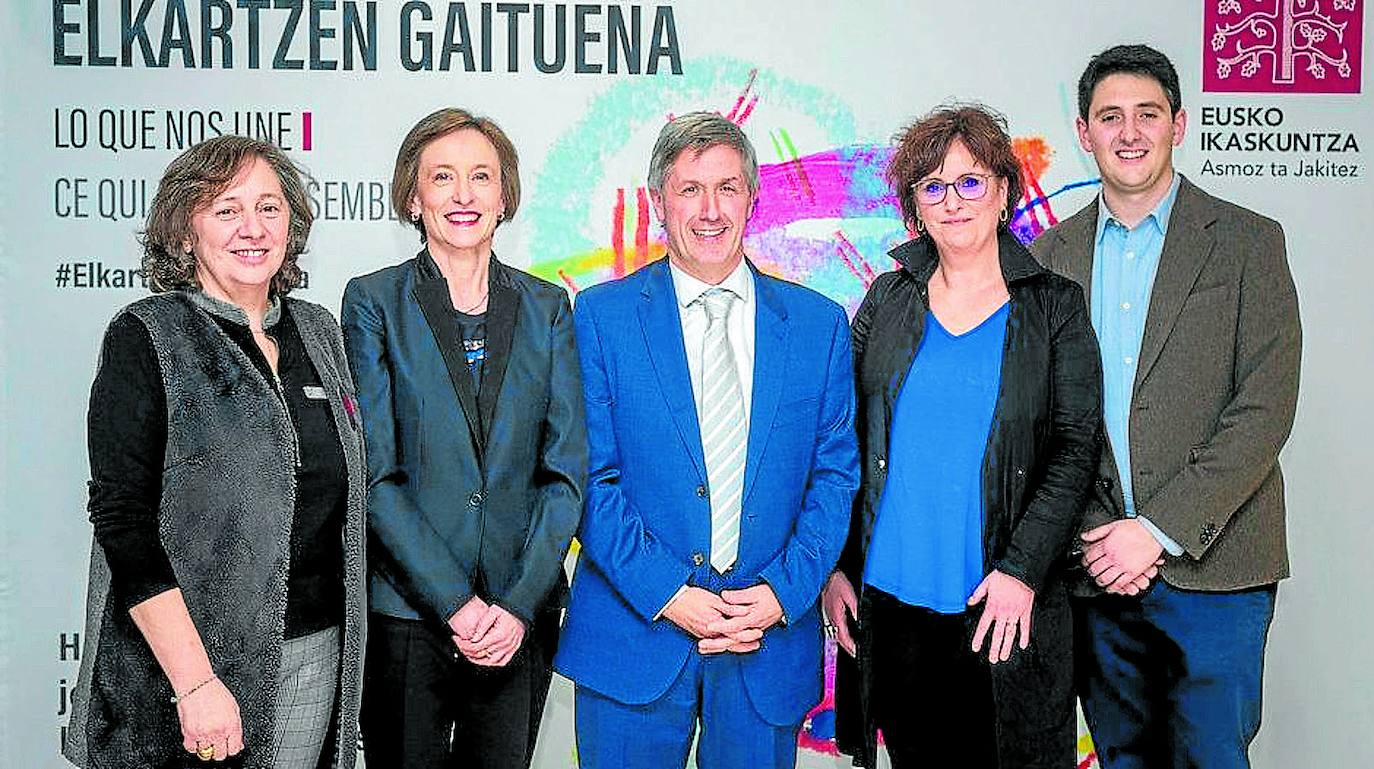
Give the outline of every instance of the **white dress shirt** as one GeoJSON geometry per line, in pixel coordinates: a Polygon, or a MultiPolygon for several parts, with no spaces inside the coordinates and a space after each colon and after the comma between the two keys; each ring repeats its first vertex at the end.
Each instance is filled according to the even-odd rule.
{"type": "Polygon", "coordinates": [[[702,380],[704,339],[708,323],[704,303],[696,301],[707,290],[718,287],[732,291],[737,297],[731,304],[727,321],[727,334],[736,364],[747,429],[751,411],[756,309],[754,277],[748,265],[742,259],[735,269],[715,287],[688,274],[670,262],[669,268],[677,298],[684,343],[695,403],[699,421],[703,412],[701,399],[704,389],[702,380]]]}
{"type": "MultiPolygon", "coordinates": [[[[718,286],[732,291],[738,297],[731,303],[727,323],[727,334],[735,360],[741,391],[747,436],[752,402],[752,388],[756,310],[754,276],[746,263],[742,261],[718,286]]],[[[715,287],[688,274],[670,261],[669,268],[676,295],[688,366],[699,424],[702,417],[703,369],[703,344],[708,323],[704,303],[697,301],[704,292],[715,287]]],[[[667,608],[688,586],[683,584],[653,617],[658,620],[667,608]]]]}

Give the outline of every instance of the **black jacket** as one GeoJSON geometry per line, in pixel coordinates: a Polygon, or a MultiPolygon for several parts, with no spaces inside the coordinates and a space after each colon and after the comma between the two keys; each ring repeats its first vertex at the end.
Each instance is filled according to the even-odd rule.
{"type": "MultiPolygon", "coordinates": [[[[1036,593],[1031,647],[992,669],[1000,758],[1003,767],[1069,766],[1074,758],[1076,723],[1072,685],[1071,623],[1063,574],[1080,511],[1098,462],[1101,380],[1099,354],[1081,289],[1076,284],[1043,268],[1011,234],[1002,231],[999,241],[1001,269],[1011,298],[1000,389],[983,467],[984,527],[984,564],[1027,583],[1036,593]]],[[[890,252],[904,267],[875,279],[852,324],[858,397],[858,426],[863,475],[840,568],[857,590],[862,584],[865,557],[886,480],[892,411],[922,338],[928,305],[928,282],[939,261],[929,238],[918,238],[890,252]]],[[[868,709],[871,680],[867,677],[872,639],[863,633],[866,608],[860,607],[858,660],[841,653],[836,673],[837,742],[863,766],[875,762],[875,727],[868,709]]]]}

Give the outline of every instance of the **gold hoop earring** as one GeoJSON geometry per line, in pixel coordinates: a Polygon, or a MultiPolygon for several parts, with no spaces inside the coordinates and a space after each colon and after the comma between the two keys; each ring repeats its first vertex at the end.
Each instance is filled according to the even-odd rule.
{"type": "Polygon", "coordinates": [[[922,220],[919,216],[915,218],[915,228],[918,233],[924,232],[925,228],[922,220]]]}
{"type": "Polygon", "coordinates": [[[1009,217],[1008,209],[1004,207],[1001,211],[999,215],[999,223],[1005,223],[1008,221],[1009,217]]]}

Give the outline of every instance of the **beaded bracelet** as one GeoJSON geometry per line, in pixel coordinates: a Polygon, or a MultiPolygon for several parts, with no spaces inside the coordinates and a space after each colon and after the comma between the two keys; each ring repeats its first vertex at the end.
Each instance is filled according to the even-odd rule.
{"type": "Polygon", "coordinates": [[[176,704],[193,694],[204,686],[217,678],[217,675],[212,674],[210,677],[197,684],[183,694],[174,694],[170,699],[171,704],[176,704]]]}

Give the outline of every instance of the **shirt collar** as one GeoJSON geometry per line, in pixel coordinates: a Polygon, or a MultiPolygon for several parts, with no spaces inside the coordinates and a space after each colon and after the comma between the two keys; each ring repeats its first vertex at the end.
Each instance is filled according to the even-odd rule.
{"type": "MultiPolygon", "coordinates": [[[[1181,184],[1182,176],[1175,168],[1169,189],[1153,210],[1142,220],[1141,225],[1152,223],[1161,236],[1166,234],[1171,213],[1174,204],[1181,184]]],[[[1110,223],[1125,227],[1110,211],[1102,194],[1098,195],[1098,218],[1096,226],[1095,243],[1100,244],[1107,225],[1110,223]]]]}
{"type": "MultiPolygon", "coordinates": [[[[208,295],[202,290],[185,289],[181,291],[198,307],[212,315],[245,327],[250,326],[248,317],[244,310],[233,304],[208,295]]],[[[269,303],[262,323],[264,330],[273,326],[281,319],[283,302],[275,295],[269,297],[269,303]]]]}
{"type": "Polygon", "coordinates": [[[669,268],[679,306],[685,309],[695,301],[706,291],[717,286],[731,291],[746,305],[752,300],[753,288],[752,274],[746,260],[742,259],[735,269],[718,284],[714,286],[692,276],[677,266],[669,259],[669,268]]]}

